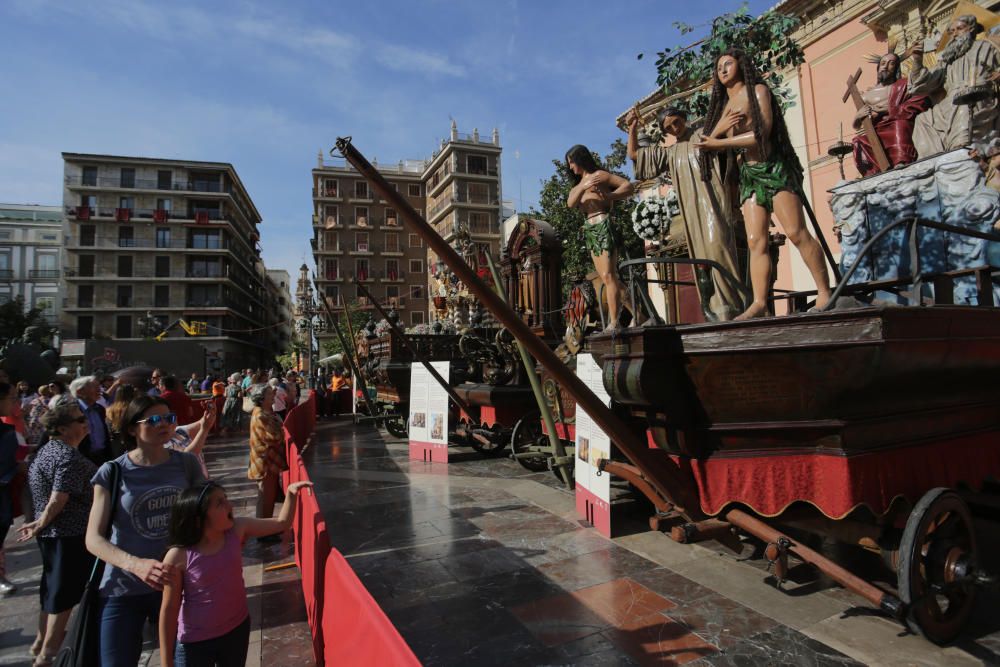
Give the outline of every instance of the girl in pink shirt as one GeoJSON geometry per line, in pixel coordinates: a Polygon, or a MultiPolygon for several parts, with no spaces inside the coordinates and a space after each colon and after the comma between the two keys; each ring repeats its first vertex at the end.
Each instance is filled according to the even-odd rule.
{"type": "Polygon", "coordinates": [[[242,544],[248,537],[259,537],[282,532],[290,527],[300,488],[313,486],[309,481],[290,484],[278,519],[234,518],[233,509],[223,488],[218,483],[208,482],[185,490],[172,507],[169,531],[171,547],[164,558],[164,563],[173,566],[172,575],[164,587],[159,623],[161,663],[164,667],[200,665],[244,666],[247,656],[250,626],[246,594],[242,573],[242,544]]]}

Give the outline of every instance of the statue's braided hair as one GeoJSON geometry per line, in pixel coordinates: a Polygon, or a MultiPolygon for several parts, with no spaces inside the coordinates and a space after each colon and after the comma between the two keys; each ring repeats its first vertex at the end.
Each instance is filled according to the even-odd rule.
{"type": "MultiPolygon", "coordinates": [[[[710,132],[717,124],[726,106],[728,95],[725,87],[718,77],[718,61],[723,57],[728,56],[735,59],[743,81],[747,89],[747,97],[752,127],[759,153],[764,159],[782,161],[801,182],[803,170],[797,155],[792,146],[780,103],[769,87],[772,111],[772,120],[770,136],[766,138],[763,133],[764,124],[761,110],[755,92],[755,86],[763,82],[750,57],[741,49],[730,49],[716,57],[712,75],[712,89],[704,126],[706,132],[710,132]]],[[[705,150],[699,154],[699,163],[702,180],[708,182],[711,176],[711,161],[714,156],[705,150]]]]}

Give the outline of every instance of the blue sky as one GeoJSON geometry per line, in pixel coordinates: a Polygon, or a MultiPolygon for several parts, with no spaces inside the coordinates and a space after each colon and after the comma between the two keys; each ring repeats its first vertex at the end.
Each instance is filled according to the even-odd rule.
{"type": "MultiPolygon", "coordinates": [[[[620,132],[612,125],[616,115],[655,87],[655,51],[704,34],[680,36],[672,21],[705,25],[713,16],[739,7],[739,0],[705,2],[636,0],[630,3],[502,0],[487,2],[429,0],[353,2],[302,2],[93,0],[4,0],[0,5],[0,81],[5,98],[0,108],[0,202],[61,204],[62,151],[99,153],[232,162],[263,217],[262,244],[267,267],[294,271],[308,256],[311,213],[310,175],[318,150],[328,151],[337,136],[350,134],[361,151],[384,162],[429,156],[455,119],[461,132],[500,130],[503,151],[503,195],[523,211],[536,202],[541,181],[552,174],[551,162],[577,142],[603,153],[620,132]]],[[[756,15],[775,1],[752,0],[749,9],[756,15]]]]}

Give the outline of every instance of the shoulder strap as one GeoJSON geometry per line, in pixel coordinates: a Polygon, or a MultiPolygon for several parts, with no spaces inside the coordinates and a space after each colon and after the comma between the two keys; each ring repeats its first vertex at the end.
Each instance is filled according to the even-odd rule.
{"type": "Polygon", "coordinates": [[[121,466],[117,461],[113,460],[108,462],[111,470],[110,478],[111,500],[111,513],[105,535],[106,538],[110,537],[112,529],[114,517],[121,494],[121,466]]]}

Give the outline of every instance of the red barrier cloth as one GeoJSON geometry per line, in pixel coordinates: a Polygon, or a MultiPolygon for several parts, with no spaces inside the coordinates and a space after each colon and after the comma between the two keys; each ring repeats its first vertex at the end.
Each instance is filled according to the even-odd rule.
{"type": "Polygon", "coordinates": [[[948,440],[941,440],[858,455],[846,456],[812,452],[767,455],[756,452],[749,457],[715,456],[700,460],[674,457],[694,480],[698,488],[702,512],[715,516],[731,503],[742,503],[761,516],[777,516],[796,500],[811,503],[828,518],[841,519],[860,505],[864,505],[877,515],[885,514],[894,500],[901,497],[914,504],[926,491],[936,487],[954,487],[962,483],[978,490],[987,477],[1000,478],[1000,433],[982,433],[948,440]]]}
{"type": "Polygon", "coordinates": [[[325,606],[323,616],[323,636],[337,640],[326,642],[324,657],[327,665],[420,665],[419,661],[357,577],[344,557],[335,549],[330,551],[325,570],[326,589],[331,595],[335,594],[325,606]]]}
{"type": "MultiPolygon", "coordinates": [[[[312,633],[315,665],[419,665],[417,659],[380,608],[371,597],[340,553],[331,549],[327,527],[314,492],[301,493],[293,525],[296,562],[300,571],[307,616],[312,633]]],[[[316,419],[316,396],[312,393],[308,400],[291,409],[286,416],[284,427],[289,471],[283,475],[285,485],[297,481],[309,481],[309,476],[300,454],[314,430],[316,419]]]]}

